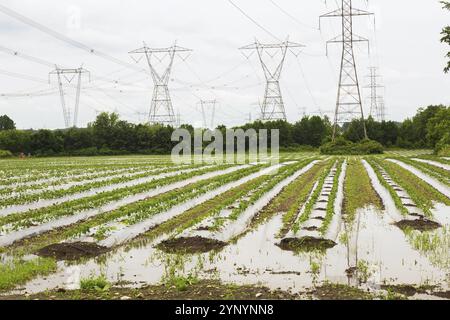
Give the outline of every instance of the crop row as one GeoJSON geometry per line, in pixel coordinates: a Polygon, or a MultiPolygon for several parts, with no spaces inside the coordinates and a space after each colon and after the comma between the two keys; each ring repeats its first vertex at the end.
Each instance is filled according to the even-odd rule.
{"type": "Polygon", "coordinates": [[[449,186],[450,186],[450,172],[446,170],[439,167],[434,166],[430,164],[413,160],[408,158],[404,158],[394,157],[393,159],[397,160],[414,167],[426,174],[449,186]]]}
{"type": "Polygon", "coordinates": [[[333,161],[334,162],[329,162],[319,177],[308,199],[304,205],[299,213],[300,214],[297,218],[297,220],[294,224],[292,228],[293,232],[296,233],[298,232],[302,224],[306,222],[309,218],[314,207],[321,193],[326,179],[332,169],[337,163],[333,161]]]}
{"type": "Polygon", "coordinates": [[[221,165],[223,166],[201,168],[186,172],[180,172],[176,175],[143,183],[130,187],[124,187],[113,190],[98,193],[94,195],[81,198],[60,203],[50,206],[19,213],[12,214],[4,217],[0,217],[0,227],[8,226],[8,229],[15,230],[19,228],[28,227],[46,222],[60,217],[67,216],[86,210],[92,210],[106,204],[139,194],[144,193],[157,188],[191,178],[206,173],[231,167],[230,165],[221,165]]]}
{"type": "Polygon", "coordinates": [[[11,186],[5,186],[0,189],[0,195],[6,196],[11,196],[27,192],[32,193],[47,188],[52,188],[61,187],[62,190],[66,186],[68,187],[74,184],[82,184],[87,182],[91,182],[102,179],[107,180],[122,176],[131,176],[135,174],[142,174],[148,172],[157,172],[164,167],[158,167],[150,166],[152,167],[123,169],[111,171],[99,171],[86,174],[76,175],[61,177],[53,177],[46,179],[36,180],[32,182],[16,184],[11,186]]]}
{"type": "MultiPolygon", "coordinates": [[[[404,189],[414,202],[427,216],[431,217],[432,213],[431,211],[434,207],[433,201],[435,201],[450,205],[450,199],[438,191],[433,187],[409,171],[394,163],[377,158],[372,158],[371,163],[384,169],[395,182],[404,189]]],[[[403,206],[397,207],[404,213],[406,212],[403,206]]],[[[394,196],[394,200],[398,205],[398,199],[397,201],[394,196]]],[[[395,190],[393,190],[394,194],[395,190]]]]}
{"type": "MultiPolygon", "coordinates": [[[[0,208],[5,207],[30,203],[44,199],[55,199],[88,191],[92,191],[94,189],[107,186],[118,185],[134,180],[146,178],[150,178],[156,174],[161,174],[178,171],[179,167],[167,167],[157,171],[152,171],[134,174],[135,175],[114,177],[111,179],[89,182],[81,185],[74,185],[66,189],[46,189],[41,192],[33,194],[21,194],[12,196],[12,197],[0,199],[0,208]]],[[[201,165],[195,165],[191,168],[196,168],[201,165]]]]}
{"type": "Polygon", "coordinates": [[[21,172],[2,172],[0,180],[0,186],[8,186],[17,184],[30,183],[42,180],[50,180],[55,178],[69,178],[79,176],[83,176],[92,174],[113,172],[117,171],[136,170],[148,168],[166,167],[172,164],[167,163],[163,164],[140,166],[133,166],[131,165],[118,167],[114,166],[93,167],[89,167],[82,169],[77,169],[73,170],[64,167],[59,170],[41,170],[36,172],[35,170],[18,170],[21,172]]]}
{"type": "Polygon", "coordinates": [[[344,163],[344,159],[339,159],[337,163],[337,169],[335,175],[333,179],[333,184],[328,199],[325,218],[322,223],[321,227],[319,228],[319,232],[324,236],[327,231],[335,213],[335,204],[338,192],[339,186],[339,182],[343,167],[344,163]]]}
{"type": "Polygon", "coordinates": [[[222,185],[227,182],[236,180],[242,177],[261,170],[261,166],[249,166],[231,173],[216,176],[212,178],[193,183],[179,189],[177,189],[146,199],[128,204],[112,211],[103,212],[83,222],[62,228],[34,237],[30,241],[25,242],[23,246],[19,243],[11,248],[12,252],[22,255],[27,253],[31,253],[47,245],[80,236],[89,233],[92,229],[122,217],[131,217],[127,224],[135,223],[165,210],[178,203],[185,201],[222,185]]]}
{"type": "Polygon", "coordinates": [[[344,193],[343,210],[344,218],[347,223],[353,222],[358,209],[362,209],[368,206],[373,206],[381,210],[383,206],[381,199],[374,189],[368,174],[359,158],[352,158],[348,160],[347,171],[344,183],[344,193]]]}

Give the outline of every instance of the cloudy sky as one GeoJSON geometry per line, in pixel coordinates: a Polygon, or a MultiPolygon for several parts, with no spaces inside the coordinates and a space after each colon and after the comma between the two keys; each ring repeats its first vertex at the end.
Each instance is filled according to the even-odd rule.
{"type": "MultiPolygon", "coordinates": [[[[339,34],[339,19],[325,19],[319,32],[319,15],[336,9],[339,0],[232,0],[248,17],[226,0],[38,0],[0,0],[0,114],[9,114],[20,128],[64,128],[64,123],[56,79],[47,75],[52,69],[47,62],[69,68],[83,67],[91,72],[91,79],[83,77],[79,119],[79,126],[85,126],[100,111],[116,111],[125,119],[136,123],[145,121],[149,108],[153,86],[151,77],[141,70],[148,68],[143,60],[134,61],[127,52],[142,47],[144,41],[151,47],[169,47],[176,41],[180,46],[192,49],[192,54],[184,61],[185,56],[176,56],[170,81],[170,85],[175,111],[180,113],[182,122],[201,126],[202,117],[198,99],[216,99],[218,103],[215,122],[230,125],[239,124],[259,116],[259,104],[263,99],[265,81],[257,55],[246,58],[238,48],[254,42],[255,38],[264,43],[274,43],[277,37],[306,45],[301,54],[288,53],[281,80],[281,86],[289,121],[295,121],[302,113],[313,114],[332,111],[335,105],[338,69],[341,51],[338,45],[330,46],[327,58],[325,41],[339,34]],[[105,58],[54,37],[14,17],[8,8],[63,35],[112,58],[105,58]],[[115,62],[114,58],[126,63],[115,62]]],[[[388,120],[400,120],[412,116],[419,107],[431,104],[450,104],[450,75],[443,74],[445,47],[439,41],[441,28],[450,22],[450,13],[443,11],[438,0],[353,0],[354,6],[374,12],[377,18],[355,17],[355,33],[371,40],[370,51],[364,43],[354,48],[362,87],[367,84],[368,66],[378,66],[385,88],[382,93],[385,97],[388,120]]],[[[73,81],[65,87],[67,107],[73,107],[75,92],[73,81]]],[[[156,65],[161,70],[167,57],[161,56],[156,65]]],[[[368,90],[364,89],[364,96],[368,96],[368,90]]],[[[368,110],[368,99],[364,107],[368,110]]]]}

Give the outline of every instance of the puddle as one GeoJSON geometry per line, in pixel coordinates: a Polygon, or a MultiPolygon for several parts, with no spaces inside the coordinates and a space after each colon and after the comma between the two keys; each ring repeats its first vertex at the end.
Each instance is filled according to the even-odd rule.
{"type": "Polygon", "coordinates": [[[366,285],[377,290],[384,284],[397,285],[439,285],[444,291],[449,289],[449,270],[433,266],[427,257],[412,247],[401,230],[391,224],[392,220],[388,215],[383,215],[369,208],[359,212],[360,227],[351,231],[357,233],[355,250],[351,252],[345,243],[340,243],[325,253],[307,253],[295,254],[275,246],[275,237],[282,225],[281,216],[277,216],[268,222],[218,253],[206,253],[191,255],[166,254],[153,247],[154,242],[137,247],[122,248],[99,259],[94,259],[82,264],[61,264],[61,272],[42,278],[36,279],[27,284],[23,290],[32,293],[67,285],[68,278],[73,277],[74,272],[81,278],[103,274],[112,282],[119,280],[129,282],[134,286],[159,283],[167,274],[167,270],[175,268],[178,274],[198,273],[201,278],[215,278],[227,283],[252,284],[261,284],[273,289],[279,288],[296,292],[303,291],[325,281],[343,284],[353,284],[355,275],[347,272],[351,267],[363,263],[367,266],[366,285]]]}

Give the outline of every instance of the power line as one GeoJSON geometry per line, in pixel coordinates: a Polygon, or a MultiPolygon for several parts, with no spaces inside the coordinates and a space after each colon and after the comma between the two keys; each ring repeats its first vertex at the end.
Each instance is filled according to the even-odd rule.
{"type": "Polygon", "coordinates": [[[312,29],[317,30],[317,28],[316,28],[304,23],[294,16],[289,13],[273,0],[269,0],[271,3],[283,13],[298,24],[298,25],[312,29]]]}
{"type": "Polygon", "coordinates": [[[272,37],[277,40],[280,41],[280,39],[266,28],[259,23],[249,15],[242,9],[231,0],[228,0],[228,2],[238,10],[248,19],[251,21],[258,27],[272,37]]]}
{"type": "MultiPolygon", "coordinates": [[[[51,62],[47,60],[37,57],[26,54],[13,49],[2,46],[0,46],[0,51],[13,56],[38,64],[48,67],[52,68],[56,65],[60,66],[60,67],[64,68],[64,66],[58,63],[51,62]]],[[[118,80],[112,79],[102,76],[93,76],[94,81],[98,81],[109,82],[115,84],[127,86],[136,86],[133,82],[123,82],[118,80]]]]}
{"type": "Polygon", "coordinates": [[[0,11],[9,16],[19,21],[43,32],[59,40],[97,56],[119,65],[141,72],[148,73],[145,69],[142,69],[130,63],[123,61],[112,56],[108,54],[95,49],[80,42],[76,40],[70,38],[41,24],[11,9],[7,7],[0,4],[0,11]]]}
{"type": "Polygon", "coordinates": [[[8,71],[6,70],[1,70],[0,68],[0,74],[15,78],[27,80],[36,82],[48,84],[48,81],[44,79],[39,78],[32,76],[22,74],[8,71]]]}

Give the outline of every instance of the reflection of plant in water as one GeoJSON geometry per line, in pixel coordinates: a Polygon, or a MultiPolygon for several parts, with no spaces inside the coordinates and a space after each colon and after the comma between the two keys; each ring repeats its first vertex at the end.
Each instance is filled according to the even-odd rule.
{"type": "Polygon", "coordinates": [[[319,277],[321,270],[322,262],[323,264],[324,253],[320,252],[314,252],[310,254],[309,255],[309,260],[312,277],[313,285],[315,286],[319,277]]]}
{"type": "Polygon", "coordinates": [[[117,284],[118,282],[119,284],[122,283],[124,273],[124,269],[121,265],[119,268],[119,270],[116,275],[117,280],[117,284]]]}
{"type": "Polygon", "coordinates": [[[182,291],[187,290],[188,286],[193,285],[199,282],[199,274],[203,271],[205,264],[205,257],[201,255],[169,254],[171,255],[165,254],[164,274],[162,278],[162,283],[168,286],[174,286],[177,290],[182,291]],[[193,268],[190,268],[190,272],[186,274],[187,264],[193,262],[196,258],[196,262],[193,268]]]}
{"type": "Polygon", "coordinates": [[[349,235],[347,231],[345,231],[341,233],[339,237],[339,242],[342,244],[347,245],[349,242],[349,235]]]}
{"type": "Polygon", "coordinates": [[[422,232],[408,228],[404,230],[404,232],[413,248],[419,251],[427,256],[430,261],[433,265],[446,270],[450,267],[449,251],[450,241],[450,226],[444,226],[437,230],[432,231],[422,232]]]}

